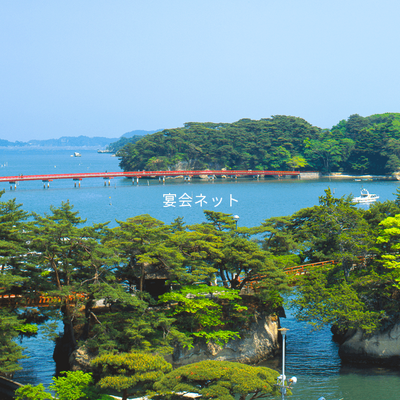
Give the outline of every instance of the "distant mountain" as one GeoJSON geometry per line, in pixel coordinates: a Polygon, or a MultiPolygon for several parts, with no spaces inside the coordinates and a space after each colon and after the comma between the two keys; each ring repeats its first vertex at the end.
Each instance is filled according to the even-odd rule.
{"type": "Polygon", "coordinates": [[[38,140],[31,140],[26,144],[29,146],[35,146],[58,147],[98,147],[100,148],[105,147],[117,139],[111,138],[99,137],[95,137],[80,136],[76,137],[62,137],[58,139],[38,140]]]}
{"type": "Polygon", "coordinates": [[[11,142],[7,140],[1,139],[0,140],[0,147],[18,146],[26,145],[26,143],[22,142],[11,142]]]}
{"type": "Polygon", "coordinates": [[[27,142],[23,142],[19,141],[13,142],[4,139],[0,139],[0,147],[15,147],[19,148],[40,147],[59,147],[67,149],[70,148],[83,148],[104,149],[112,143],[116,142],[121,138],[128,138],[140,136],[141,137],[147,134],[158,132],[158,130],[147,131],[143,130],[134,130],[126,133],[119,138],[91,137],[86,136],[70,137],[64,136],[58,139],[35,140],[31,140],[27,142]]]}
{"type": "Polygon", "coordinates": [[[91,137],[84,136],[80,136],[78,137],[62,137],[58,139],[36,140],[31,140],[27,142],[11,142],[7,140],[0,139],[0,147],[16,147],[20,148],[37,147],[55,147],[72,148],[83,147],[104,148],[117,139],[118,138],[91,137]]]}

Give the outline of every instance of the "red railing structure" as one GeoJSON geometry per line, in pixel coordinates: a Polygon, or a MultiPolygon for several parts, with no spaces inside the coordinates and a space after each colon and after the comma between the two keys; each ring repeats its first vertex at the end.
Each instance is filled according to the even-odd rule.
{"type": "MultiPolygon", "coordinates": [[[[9,294],[0,295],[0,307],[8,306],[31,307],[44,307],[53,306],[59,304],[66,299],[66,296],[51,296],[40,294],[34,297],[29,297],[21,295],[9,294]]],[[[69,303],[77,303],[78,299],[82,299],[86,298],[86,295],[79,293],[73,295],[67,296],[69,303]]]]}
{"type": "Polygon", "coordinates": [[[307,264],[291,267],[286,268],[285,267],[284,272],[289,275],[301,275],[306,274],[309,269],[311,268],[328,265],[332,265],[335,264],[335,260],[328,260],[330,261],[325,261],[307,264]]]}
{"type": "Polygon", "coordinates": [[[300,171],[263,171],[241,170],[198,170],[194,171],[188,170],[179,170],[177,171],[140,171],[118,172],[105,172],[83,173],[59,174],[30,175],[6,176],[0,177],[0,182],[7,182],[14,185],[18,182],[31,181],[40,181],[48,183],[54,180],[67,179],[71,179],[75,181],[80,181],[85,178],[97,178],[110,179],[118,177],[132,178],[132,180],[136,178],[137,182],[141,178],[161,178],[164,180],[168,177],[177,177],[181,176],[185,178],[200,177],[208,177],[212,179],[218,177],[234,177],[251,176],[255,177],[270,176],[280,177],[287,176],[300,176],[300,171]]]}
{"type": "MultiPolygon", "coordinates": [[[[308,273],[310,269],[317,267],[326,266],[335,264],[335,260],[324,261],[320,262],[312,263],[291,267],[284,268],[284,272],[288,275],[295,276],[304,275],[308,273]]],[[[268,276],[260,275],[261,276],[256,276],[248,281],[242,288],[243,294],[249,294],[246,292],[254,292],[258,283],[264,278],[268,276]]]]}

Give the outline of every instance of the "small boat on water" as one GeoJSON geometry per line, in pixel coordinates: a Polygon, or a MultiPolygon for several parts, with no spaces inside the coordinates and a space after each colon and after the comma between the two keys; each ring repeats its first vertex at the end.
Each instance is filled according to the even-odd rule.
{"type": "Polygon", "coordinates": [[[77,152],[74,152],[74,157],[81,157],[81,154],[77,152]]]}
{"type": "Polygon", "coordinates": [[[379,196],[375,194],[370,194],[367,189],[362,189],[361,191],[361,195],[357,197],[354,197],[352,200],[353,203],[362,204],[366,204],[374,202],[379,199],[379,196]]]}

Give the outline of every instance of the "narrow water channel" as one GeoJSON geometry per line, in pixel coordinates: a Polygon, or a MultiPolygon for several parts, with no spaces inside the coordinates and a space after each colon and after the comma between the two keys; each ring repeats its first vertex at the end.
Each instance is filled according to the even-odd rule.
{"type": "MultiPolygon", "coordinates": [[[[22,384],[30,384],[35,385],[42,383],[47,387],[51,382],[56,370],[56,366],[53,357],[53,353],[55,344],[53,340],[49,339],[40,329],[36,337],[23,338],[18,344],[25,348],[24,354],[28,357],[19,361],[23,369],[15,373],[13,379],[22,384]]],[[[62,323],[59,321],[57,332],[62,333],[62,323]]]]}
{"type": "MultiPolygon", "coordinates": [[[[381,368],[365,365],[347,365],[342,363],[338,353],[339,345],[332,340],[332,335],[329,327],[316,331],[307,323],[299,322],[295,320],[290,310],[286,310],[286,318],[281,318],[282,327],[289,329],[286,335],[286,356],[285,369],[287,377],[296,376],[298,380],[293,389],[293,395],[287,397],[292,400],[318,400],[321,396],[328,400],[387,400],[399,398],[400,386],[400,369],[381,368]]],[[[281,371],[282,362],[281,357],[265,361],[262,365],[281,371]]]]}

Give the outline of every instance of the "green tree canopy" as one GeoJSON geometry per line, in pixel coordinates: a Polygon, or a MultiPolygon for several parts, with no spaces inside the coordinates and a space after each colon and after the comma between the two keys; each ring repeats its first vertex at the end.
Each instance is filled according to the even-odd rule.
{"type": "Polygon", "coordinates": [[[182,395],[188,392],[201,394],[203,399],[233,400],[239,397],[240,400],[266,398],[279,393],[275,384],[279,373],[266,367],[255,367],[239,363],[232,362],[212,361],[209,360],[177,368],[173,371],[165,375],[162,379],[155,383],[154,388],[156,392],[163,394],[163,398],[174,399],[183,399],[182,395]]]}
{"type": "Polygon", "coordinates": [[[256,170],[273,169],[291,169],[297,167],[304,167],[307,162],[304,157],[304,138],[314,139],[320,130],[300,118],[279,115],[257,121],[243,119],[232,124],[222,123],[202,123],[192,122],[186,123],[183,128],[169,129],[146,136],[135,143],[128,143],[116,154],[121,158],[120,167],[126,171],[142,170],[191,169],[252,169],[256,170]]]}
{"type": "Polygon", "coordinates": [[[241,298],[236,290],[220,287],[200,285],[198,286],[187,286],[178,291],[172,291],[161,296],[159,302],[169,304],[169,314],[177,317],[177,325],[190,336],[204,339],[208,342],[212,342],[222,346],[231,339],[240,337],[239,332],[223,328],[227,320],[232,321],[237,313],[244,312],[248,308],[240,303],[241,298]]]}
{"type": "Polygon", "coordinates": [[[393,286],[400,290],[400,259],[399,255],[400,243],[400,214],[395,215],[395,216],[384,219],[380,224],[382,228],[380,234],[377,238],[377,244],[385,245],[385,252],[382,256],[384,266],[392,271],[390,275],[393,280],[393,286]]]}
{"type": "Polygon", "coordinates": [[[93,360],[93,365],[101,370],[101,377],[97,385],[103,388],[111,388],[116,390],[122,394],[122,400],[126,400],[130,394],[140,395],[150,388],[155,382],[163,377],[164,373],[171,371],[172,366],[164,360],[162,356],[136,352],[131,353],[107,354],[98,357],[93,360]]]}
{"type": "MultiPolygon", "coordinates": [[[[27,281],[28,277],[23,277],[21,271],[24,267],[26,260],[25,256],[28,251],[28,239],[26,234],[27,224],[26,222],[28,215],[14,199],[0,203],[0,294],[20,293],[20,287],[27,281]]],[[[0,374],[11,375],[16,371],[21,369],[18,360],[24,358],[22,354],[22,348],[14,340],[19,334],[18,329],[22,330],[23,321],[16,312],[15,308],[11,307],[0,309],[0,374]]],[[[4,194],[4,190],[0,192],[0,197],[4,194]]]]}
{"type": "Polygon", "coordinates": [[[120,280],[127,282],[130,287],[136,285],[140,292],[144,292],[144,284],[146,275],[151,270],[161,271],[164,275],[170,270],[172,266],[181,262],[183,258],[178,250],[174,247],[169,245],[168,237],[171,232],[170,228],[162,222],[146,214],[131,218],[126,221],[118,221],[119,226],[113,229],[108,237],[104,242],[109,248],[113,248],[119,256],[119,261],[121,265],[118,269],[117,276],[120,280]]]}
{"type": "Polygon", "coordinates": [[[21,387],[16,390],[16,400],[44,400],[48,399],[67,400],[112,400],[112,397],[101,393],[94,386],[94,382],[91,374],[80,371],[68,371],[66,372],[61,372],[62,376],[52,378],[52,383],[49,388],[49,389],[55,393],[55,397],[44,388],[43,384],[39,384],[35,386],[29,384],[21,387]]]}
{"type": "MultiPolygon", "coordinates": [[[[319,206],[301,210],[293,215],[294,237],[302,247],[303,258],[310,262],[333,260],[333,264],[310,269],[307,275],[302,276],[296,291],[297,297],[291,302],[296,308],[296,318],[313,323],[317,328],[326,324],[336,326],[342,333],[347,330],[360,328],[369,333],[394,320],[397,314],[396,297],[393,275],[387,265],[383,265],[380,259],[381,252],[384,259],[388,257],[388,247],[385,241],[390,241],[391,236],[384,232],[379,233],[386,223],[378,224],[379,219],[396,209],[396,204],[378,204],[365,212],[353,206],[347,198],[336,199],[328,189],[326,195],[321,197],[319,206]],[[379,235],[378,244],[374,242],[379,235]]],[[[392,216],[385,220],[389,225],[394,222],[392,216]]],[[[394,231],[393,226],[387,232],[394,231]]]]}

